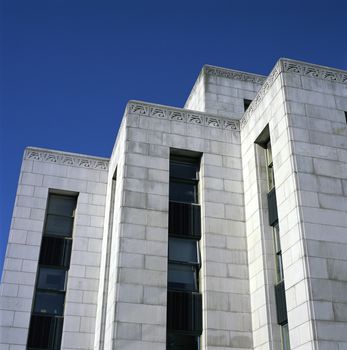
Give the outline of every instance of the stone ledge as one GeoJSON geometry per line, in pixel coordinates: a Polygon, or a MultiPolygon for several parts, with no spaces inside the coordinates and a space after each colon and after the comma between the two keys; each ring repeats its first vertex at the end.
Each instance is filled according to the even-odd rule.
{"type": "Polygon", "coordinates": [[[211,75],[235,80],[239,80],[252,83],[263,84],[267,78],[267,77],[262,75],[241,71],[226,68],[209,65],[204,65],[203,68],[203,72],[207,75],[211,75]]]}
{"type": "Polygon", "coordinates": [[[274,67],[270,74],[267,78],[254,99],[251,103],[247,110],[244,114],[240,121],[240,128],[243,129],[247,123],[250,118],[252,112],[256,109],[263,99],[266,94],[273,84],[274,82],[281,72],[281,60],[279,60],[274,67]]]}
{"type": "Polygon", "coordinates": [[[249,120],[251,114],[257,107],[263,99],[267,92],[269,90],[280,73],[290,73],[313,78],[327,80],[331,82],[335,82],[345,84],[347,84],[347,71],[313,64],[284,58],[280,58],[276,64],[268,77],[247,110],[244,114],[240,121],[240,126],[242,130],[249,120]]]}
{"type": "Polygon", "coordinates": [[[283,72],[298,74],[304,76],[326,80],[340,83],[347,84],[347,71],[343,70],[315,64],[285,58],[281,58],[279,61],[281,64],[281,68],[283,72]]]}
{"type": "Polygon", "coordinates": [[[53,163],[69,166],[82,167],[82,168],[102,170],[108,170],[109,159],[101,157],[97,157],[74,153],[60,151],[41,148],[31,147],[26,147],[24,154],[24,159],[53,163]]]}
{"type": "Polygon", "coordinates": [[[228,130],[234,130],[239,131],[239,121],[237,120],[225,118],[218,116],[186,109],[166,106],[139,101],[130,100],[126,107],[127,112],[143,116],[155,117],[159,119],[166,119],[174,121],[181,122],[203,126],[211,127],[228,130]]]}

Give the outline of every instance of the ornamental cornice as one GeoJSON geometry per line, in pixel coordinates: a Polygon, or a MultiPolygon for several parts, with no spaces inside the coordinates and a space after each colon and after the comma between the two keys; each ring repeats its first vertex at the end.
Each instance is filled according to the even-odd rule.
{"type": "Polygon", "coordinates": [[[252,113],[258,106],[261,102],[273,84],[274,82],[281,72],[281,66],[279,61],[275,66],[257,94],[255,98],[251,103],[247,110],[244,114],[240,121],[240,128],[242,129],[247,123],[252,113]]]}
{"type": "Polygon", "coordinates": [[[127,106],[128,112],[132,114],[136,114],[142,116],[155,117],[159,119],[165,119],[179,122],[210,127],[228,130],[240,130],[239,121],[237,120],[219,117],[220,116],[211,115],[186,109],[182,109],[173,107],[161,106],[162,105],[151,104],[139,101],[129,101],[127,106]]]}
{"type": "Polygon", "coordinates": [[[61,152],[54,151],[37,148],[27,148],[24,155],[24,159],[58,164],[63,165],[79,167],[91,169],[102,170],[107,170],[109,162],[106,158],[99,158],[89,157],[77,154],[61,152]]]}
{"type": "Polygon", "coordinates": [[[316,65],[298,61],[291,60],[281,59],[281,67],[284,72],[292,73],[314,78],[324,79],[325,80],[347,84],[347,71],[316,65]]]}
{"type": "Polygon", "coordinates": [[[231,79],[260,84],[264,83],[266,79],[266,76],[239,71],[225,68],[207,65],[205,65],[203,69],[205,74],[208,75],[216,76],[231,79]]]}
{"type": "Polygon", "coordinates": [[[303,62],[286,59],[280,59],[277,63],[254,99],[243,116],[240,121],[240,127],[242,130],[247,123],[252,113],[258,106],[281,72],[286,73],[290,73],[312,78],[321,79],[344,84],[347,84],[347,71],[316,65],[303,62]]]}

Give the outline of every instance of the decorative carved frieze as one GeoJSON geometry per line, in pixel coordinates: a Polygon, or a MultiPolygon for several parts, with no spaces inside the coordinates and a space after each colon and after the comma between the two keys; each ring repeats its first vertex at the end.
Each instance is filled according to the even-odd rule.
{"type": "Polygon", "coordinates": [[[90,158],[77,155],[73,155],[56,152],[48,150],[34,149],[28,149],[26,150],[24,158],[33,160],[38,161],[54,163],[71,166],[73,166],[93,169],[108,170],[108,161],[105,159],[90,158]]]}
{"type": "Polygon", "coordinates": [[[152,116],[160,118],[165,118],[166,116],[165,111],[159,108],[150,108],[150,116],[152,116]]]}
{"type": "Polygon", "coordinates": [[[172,111],[168,111],[168,118],[172,120],[179,121],[186,121],[186,117],[182,112],[172,111]]]}
{"type": "Polygon", "coordinates": [[[165,119],[193,124],[198,125],[202,125],[217,128],[231,130],[239,130],[239,121],[206,114],[204,113],[194,112],[187,110],[171,107],[152,105],[143,102],[131,101],[128,105],[128,109],[130,113],[139,115],[143,116],[156,117],[161,119],[165,119]]]}
{"type": "Polygon", "coordinates": [[[260,84],[264,83],[266,79],[266,77],[260,75],[243,72],[213,66],[205,65],[204,67],[204,71],[206,75],[211,75],[231,79],[260,84]]]}
{"type": "Polygon", "coordinates": [[[217,119],[219,118],[211,117],[206,117],[206,125],[213,127],[215,127],[219,128],[221,125],[221,120],[217,119]]]}
{"type": "Polygon", "coordinates": [[[288,72],[310,77],[323,79],[341,83],[347,83],[347,72],[330,68],[303,63],[295,61],[285,60],[281,60],[283,72],[288,72]]]}
{"type": "Polygon", "coordinates": [[[233,130],[238,130],[239,128],[239,122],[238,122],[234,120],[224,120],[224,129],[233,130]]]}
{"type": "Polygon", "coordinates": [[[195,114],[188,114],[188,120],[187,118],[188,123],[194,124],[203,125],[203,117],[195,114]]]}
{"type": "Polygon", "coordinates": [[[241,129],[246,125],[252,113],[257,107],[261,102],[266,94],[273,84],[276,79],[279,75],[281,71],[280,63],[277,63],[270,74],[261,88],[257,94],[255,98],[251,103],[247,110],[244,114],[240,121],[240,125],[241,129]]]}
{"type": "Polygon", "coordinates": [[[139,104],[132,104],[131,107],[131,112],[137,114],[143,115],[147,115],[148,113],[148,106],[143,105],[139,104]]]}
{"type": "Polygon", "coordinates": [[[281,72],[298,74],[298,75],[327,80],[340,83],[347,84],[347,72],[341,70],[308,64],[303,62],[289,60],[285,59],[281,59],[277,63],[259,91],[256,97],[252,102],[245,113],[240,121],[240,125],[241,129],[246,125],[252,113],[263,99],[265,95],[281,72]]]}

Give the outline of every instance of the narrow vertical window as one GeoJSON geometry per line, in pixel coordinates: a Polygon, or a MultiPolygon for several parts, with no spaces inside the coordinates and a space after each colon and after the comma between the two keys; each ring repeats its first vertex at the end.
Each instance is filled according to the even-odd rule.
{"type": "Polygon", "coordinates": [[[290,350],[286,301],[285,292],[284,277],[282,259],[282,254],[280,238],[280,233],[277,209],[276,191],[275,184],[273,162],[272,149],[270,139],[268,141],[262,144],[265,150],[265,157],[267,173],[267,177],[268,193],[267,193],[269,217],[269,225],[272,226],[275,258],[275,266],[276,274],[275,278],[276,282],[275,287],[275,292],[277,315],[277,322],[281,328],[282,350],[290,350]]]}
{"type": "Polygon", "coordinates": [[[273,226],[273,236],[274,244],[275,256],[276,276],[276,283],[280,283],[284,278],[283,268],[282,259],[282,254],[280,240],[279,231],[279,227],[278,223],[273,226]]]}
{"type": "Polygon", "coordinates": [[[246,111],[250,105],[252,101],[253,100],[246,99],[242,100],[244,101],[244,111],[246,111]]]}
{"type": "Polygon", "coordinates": [[[273,169],[273,165],[272,152],[271,145],[270,141],[268,141],[266,147],[266,160],[267,170],[268,188],[269,193],[275,186],[274,174],[273,169]]]}
{"type": "Polygon", "coordinates": [[[171,156],[170,162],[169,220],[168,282],[167,337],[167,350],[187,349],[192,350],[198,350],[202,326],[202,298],[199,292],[199,280],[200,260],[199,241],[201,237],[201,224],[198,186],[199,178],[199,160],[195,158],[177,157],[171,156]]]}
{"type": "Polygon", "coordinates": [[[67,273],[69,269],[72,243],[72,233],[77,197],[57,194],[49,194],[44,230],[41,246],[34,303],[30,322],[27,349],[51,349],[60,350],[63,323],[64,306],[67,278],[67,273]]]}

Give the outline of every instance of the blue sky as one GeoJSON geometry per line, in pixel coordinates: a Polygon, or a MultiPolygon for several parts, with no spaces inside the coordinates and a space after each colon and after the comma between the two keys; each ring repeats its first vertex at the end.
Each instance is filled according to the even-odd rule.
{"type": "Polygon", "coordinates": [[[125,106],[129,98],[182,107],[201,68],[206,63],[267,75],[279,57],[287,57],[347,70],[347,28],[346,24],[347,2],[343,0],[319,1],[281,1],[185,0],[166,1],[48,0],[2,0],[1,14],[0,71],[1,76],[0,99],[0,154],[1,158],[0,197],[0,270],[3,262],[23,151],[27,145],[109,157],[125,106]]]}

